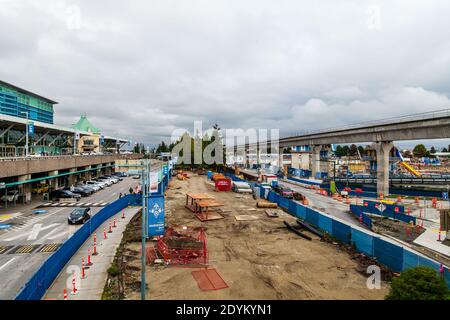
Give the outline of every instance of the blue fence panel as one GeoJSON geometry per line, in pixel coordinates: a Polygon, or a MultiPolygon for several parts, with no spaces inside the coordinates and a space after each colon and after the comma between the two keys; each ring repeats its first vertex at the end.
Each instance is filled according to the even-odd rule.
{"type": "Polygon", "coordinates": [[[313,226],[318,227],[319,223],[319,215],[316,211],[309,208],[306,208],[306,221],[313,225],[313,226]]]}
{"type": "Polygon", "coordinates": [[[294,201],[289,201],[289,205],[288,209],[289,213],[293,214],[291,215],[296,215],[296,209],[297,203],[294,201]]]}
{"type": "Polygon", "coordinates": [[[278,197],[278,202],[281,207],[287,209],[289,208],[289,201],[290,203],[289,199],[285,198],[281,196],[278,197]]]}
{"type": "Polygon", "coordinates": [[[374,255],[374,237],[362,231],[352,228],[351,229],[351,240],[352,242],[355,246],[357,250],[364,253],[368,256],[373,257],[374,255]]]}
{"type": "Polygon", "coordinates": [[[323,215],[319,213],[318,218],[318,227],[323,230],[329,233],[330,234],[332,234],[333,231],[332,226],[332,220],[330,217],[323,215]]]}
{"type": "Polygon", "coordinates": [[[446,282],[448,287],[450,287],[450,270],[446,268],[444,270],[444,279],[446,282]]]}
{"type": "Polygon", "coordinates": [[[404,249],[403,252],[403,266],[402,270],[404,271],[404,270],[418,266],[419,262],[419,258],[418,255],[406,249],[404,249]]]}
{"type": "Polygon", "coordinates": [[[347,225],[340,222],[336,220],[333,220],[332,227],[332,235],[340,241],[347,244],[350,242],[351,236],[351,230],[350,226],[347,225]]]}
{"type": "Polygon", "coordinates": [[[276,195],[273,191],[269,191],[269,193],[267,197],[267,200],[271,202],[276,202],[275,199],[275,195],[276,195]]]}
{"type": "Polygon", "coordinates": [[[374,254],[378,261],[391,269],[396,272],[401,272],[403,267],[403,248],[399,246],[383,240],[379,238],[374,238],[374,254]]]}
{"type": "Polygon", "coordinates": [[[306,207],[297,203],[294,204],[296,205],[295,208],[296,210],[293,212],[297,217],[302,219],[305,220],[306,218],[306,207]]]}
{"type": "Polygon", "coordinates": [[[421,256],[418,256],[419,265],[423,266],[427,266],[430,267],[438,272],[439,272],[440,266],[440,264],[429,259],[421,256]]]}

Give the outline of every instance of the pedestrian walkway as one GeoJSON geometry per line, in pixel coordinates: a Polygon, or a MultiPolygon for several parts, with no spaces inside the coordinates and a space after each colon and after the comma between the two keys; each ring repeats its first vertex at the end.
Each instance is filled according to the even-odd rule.
{"type": "Polygon", "coordinates": [[[100,202],[47,202],[40,205],[36,208],[55,207],[102,207],[106,206],[110,203],[108,202],[98,201],[100,202]]]}
{"type": "Polygon", "coordinates": [[[67,296],[68,300],[100,300],[103,292],[107,277],[107,270],[110,266],[114,258],[117,249],[121,242],[123,233],[127,225],[135,214],[139,212],[140,207],[128,207],[103,223],[96,231],[98,255],[92,255],[93,251],[94,234],[90,236],[65,266],[53,283],[44,296],[44,300],[64,300],[64,289],[67,289],[67,296]],[[88,254],[89,248],[91,253],[90,259],[93,265],[85,268],[85,279],[81,279],[82,274],[81,267],[83,258],[86,266],[88,262],[88,254]],[[78,294],[72,294],[73,286],[72,271],[75,275],[75,286],[78,294]],[[110,225],[116,218],[116,227],[112,229],[112,233],[108,233],[110,225]],[[107,239],[104,239],[104,230],[106,230],[107,239]],[[125,218],[121,219],[124,213],[125,218]]]}
{"type": "MultiPolygon", "coordinates": [[[[426,231],[419,236],[419,237],[414,240],[414,243],[418,244],[447,256],[448,257],[450,257],[450,246],[445,245],[438,241],[438,234],[439,230],[437,229],[430,228],[426,228],[426,231]]],[[[445,232],[441,232],[441,240],[445,240],[445,232]]]]}

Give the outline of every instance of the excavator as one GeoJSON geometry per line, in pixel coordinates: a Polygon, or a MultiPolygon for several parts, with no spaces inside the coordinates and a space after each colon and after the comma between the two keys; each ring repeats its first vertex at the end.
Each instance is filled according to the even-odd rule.
{"type": "Polygon", "coordinates": [[[411,165],[404,161],[404,159],[399,150],[396,147],[396,154],[399,159],[400,159],[399,164],[403,167],[409,172],[413,175],[417,177],[420,177],[421,175],[418,171],[411,166],[411,165]]]}

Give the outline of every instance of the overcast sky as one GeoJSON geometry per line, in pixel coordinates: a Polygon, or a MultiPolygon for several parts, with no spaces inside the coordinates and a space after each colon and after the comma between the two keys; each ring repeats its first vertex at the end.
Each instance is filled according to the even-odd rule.
{"type": "Polygon", "coordinates": [[[0,79],[48,97],[59,102],[55,109],[55,123],[68,126],[76,121],[81,113],[87,113],[89,119],[107,135],[114,135],[153,144],[169,137],[175,128],[184,128],[193,131],[193,120],[202,120],[205,128],[218,122],[222,128],[280,128],[281,135],[394,116],[450,108],[450,1],[364,1],[360,0],[330,1],[195,0],[125,1],[0,0],[0,79]]]}

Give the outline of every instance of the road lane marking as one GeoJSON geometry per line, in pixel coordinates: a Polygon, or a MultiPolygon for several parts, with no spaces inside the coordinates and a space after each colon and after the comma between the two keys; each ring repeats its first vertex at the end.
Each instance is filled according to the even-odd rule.
{"type": "Polygon", "coordinates": [[[52,240],[59,238],[65,235],[68,231],[65,231],[61,232],[55,235],[48,237],[47,238],[47,239],[52,240]]]}
{"type": "Polygon", "coordinates": [[[41,230],[42,224],[35,224],[32,229],[27,239],[28,240],[34,240],[36,239],[38,235],[41,230]]]}
{"type": "MultiPolygon", "coordinates": [[[[18,235],[5,239],[3,240],[6,241],[13,241],[23,237],[30,236],[32,235],[33,231],[36,232],[34,227],[33,228],[31,231],[22,233],[18,235]]],[[[44,227],[39,227],[38,231],[37,232],[38,233],[47,229],[60,225],[60,223],[54,223],[44,227]]],[[[34,237],[33,241],[35,239],[34,237]]]]}
{"type": "Polygon", "coordinates": [[[0,265],[0,270],[4,269],[4,268],[16,259],[15,257],[11,259],[1,266],[0,265]]]}

